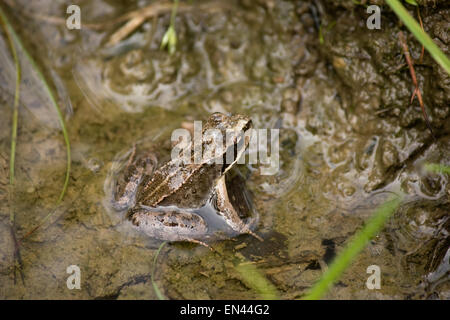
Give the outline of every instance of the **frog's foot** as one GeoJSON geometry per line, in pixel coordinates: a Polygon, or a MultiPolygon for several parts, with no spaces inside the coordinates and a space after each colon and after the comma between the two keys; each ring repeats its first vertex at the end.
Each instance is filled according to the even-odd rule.
{"type": "Polygon", "coordinates": [[[217,251],[207,244],[206,243],[199,240],[193,239],[185,239],[184,241],[193,243],[201,245],[208,248],[209,249],[213,252],[217,252],[217,251]]]}
{"type": "Polygon", "coordinates": [[[252,236],[262,242],[265,240],[260,236],[257,234],[253,232],[249,229],[247,230],[244,231],[244,232],[252,236]]]}

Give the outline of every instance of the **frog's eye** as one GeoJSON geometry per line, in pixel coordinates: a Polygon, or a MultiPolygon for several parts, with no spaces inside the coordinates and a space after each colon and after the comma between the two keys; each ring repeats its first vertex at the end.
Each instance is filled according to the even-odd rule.
{"type": "Polygon", "coordinates": [[[216,112],[212,114],[211,115],[209,119],[211,121],[213,121],[217,123],[223,122],[226,117],[227,116],[219,112],[216,112]]]}

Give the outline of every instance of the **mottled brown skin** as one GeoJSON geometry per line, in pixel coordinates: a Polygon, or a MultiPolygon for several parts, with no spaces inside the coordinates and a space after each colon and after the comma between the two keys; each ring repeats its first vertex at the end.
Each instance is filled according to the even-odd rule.
{"type": "MultiPolygon", "coordinates": [[[[233,163],[229,164],[215,164],[212,158],[204,157],[200,163],[194,163],[193,158],[190,164],[185,164],[179,159],[174,159],[169,161],[156,170],[157,160],[154,154],[150,153],[143,156],[137,156],[134,148],[124,171],[124,177],[118,179],[114,206],[119,209],[129,209],[128,216],[135,225],[149,236],[163,240],[172,241],[190,241],[199,242],[199,239],[209,239],[208,227],[205,221],[195,210],[205,205],[212,198],[218,215],[222,217],[229,227],[236,233],[249,233],[260,239],[249,228],[250,222],[254,226],[256,217],[245,223],[241,219],[228,198],[225,183],[225,174],[236,162],[240,154],[235,155],[233,163]]],[[[244,138],[238,134],[249,129],[251,125],[251,119],[240,115],[228,116],[218,113],[213,113],[203,127],[203,132],[209,129],[219,129],[223,135],[225,148],[218,154],[212,153],[217,157],[224,157],[227,148],[235,148],[239,140],[244,138]],[[231,130],[234,134],[226,141],[225,130],[231,130]]],[[[214,146],[211,141],[204,141],[202,145],[203,149],[214,146]]],[[[248,144],[247,139],[241,151],[245,151],[248,144]]]]}

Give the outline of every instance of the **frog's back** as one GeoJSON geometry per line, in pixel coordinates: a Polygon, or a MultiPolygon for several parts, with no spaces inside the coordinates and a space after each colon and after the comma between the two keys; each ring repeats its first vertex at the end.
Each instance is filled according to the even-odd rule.
{"type": "Polygon", "coordinates": [[[151,183],[143,183],[147,188],[138,193],[142,195],[137,202],[144,205],[153,207],[158,206],[176,206],[180,208],[189,208],[193,209],[202,207],[211,196],[214,186],[211,182],[219,178],[221,174],[222,166],[218,164],[211,164],[199,166],[189,166],[179,167],[177,164],[169,163],[156,171],[151,179],[151,183]]]}

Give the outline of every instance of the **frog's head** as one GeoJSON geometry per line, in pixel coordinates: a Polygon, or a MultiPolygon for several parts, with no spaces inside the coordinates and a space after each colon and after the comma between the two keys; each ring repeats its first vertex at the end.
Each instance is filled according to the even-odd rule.
{"type": "Polygon", "coordinates": [[[227,115],[216,112],[211,115],[206,123],[205,130],[210,129],[217,129],[221,131],[223,138],[223,161],[224,165],[223,170],[225,172],[231,168],[245,151],[248,146],[250,138],[248,132],[252,127],[252,122],[250,118],[246,116],[237,114],[233,115],[227,115]]]}

